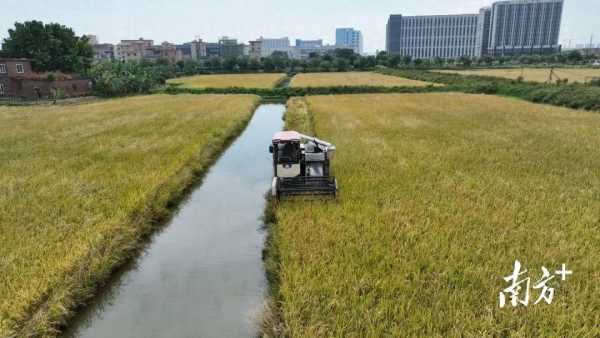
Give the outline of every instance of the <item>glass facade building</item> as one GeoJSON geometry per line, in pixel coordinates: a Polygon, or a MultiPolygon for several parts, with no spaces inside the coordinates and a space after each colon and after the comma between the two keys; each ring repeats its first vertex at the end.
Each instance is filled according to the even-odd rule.
{"type": "Polygon", "coordinates": [[[427,16],[413,16],[391,15],[387,24],[386,50],[392,54],[422,59],[442,58],[447,59],[455,59],[463,56],[476,57],[487,55],[498,56],[502,55],[555,53],[560,51],[559,37],[563,6],[563,0],[513,0],[496,2],[490,8],[482,8],[478,14],[427,16]]]}
{"type": "Polygon", "coordinates": [[[388,52],[417,59],[430,59],[435,58],[454,59],[463,56],[475,56],[477,49],[476,41],[479,15],[474,14],[470,15],[450,15],[428,16],[404,16],[396,15],[391,17],[387,27],[388,35],[388,52]]]}
{"type": "Polygon", "coordinates": [[[489,44],[487,50],[488,55],[495,55],[534,54],[555,53],[559,51],[560,47],[558,43],[563,9],[563,0],[514,0],[512,1],[503,1],[494,3],[488,11],[491,18],[489,34],[489,44]]]}
{"type": "Polygon", "coordinates": [[[344,48],[353,49],[356,54],[362,54],[363,50],[363,37],[361,31],[356,30],[352,28],[337,28],[336,31],[336,47],[340,48],[344,48]]]}

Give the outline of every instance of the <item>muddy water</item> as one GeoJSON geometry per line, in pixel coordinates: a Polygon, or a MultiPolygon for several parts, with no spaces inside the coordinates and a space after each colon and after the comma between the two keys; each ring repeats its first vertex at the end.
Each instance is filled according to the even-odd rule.
{"type": "Polygon", "coordinates": [[[64,338],[100,338],[121,337],[125,338],[184,337],[251,337],[257,335],[257,324],[266,291],[266,283],[261,254],[265,235],[261,229],[261,218],[265,205],[264,195],[269,188],[272,174],[271,158],[268,149],[271,136],[282,128],[283,105],[263,105],[258,108],[247,128],[211,169],[200,186],[195,190],[162,232],[155,236],[142,256],[121,272],[95,302],[82,311],[64,334],[64,338]]]}

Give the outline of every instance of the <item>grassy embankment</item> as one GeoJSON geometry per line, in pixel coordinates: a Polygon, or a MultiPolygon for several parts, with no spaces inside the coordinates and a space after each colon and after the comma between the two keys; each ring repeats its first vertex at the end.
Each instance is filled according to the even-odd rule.
{"type": "MultiPolygon", "coordinates": [[[[435,70],[435,72],[465,75],[491,76],[512,79],[517,79],[521,77],[526,81],[529,81],[543,83],[549,80],[550,72],[551,72],[550,68],[510,68],[508,69],[487,69],[465,70],[435,70]]],[[[589,82],[592,78],[596,78],[600,77],[600,68],[555,68],[554,70],[555,76],[561,79],[567,79],[571,83],[577,82],[582,83],[589,82]]],[[[553,83],[558,78],[554,77],[552,81],[553,83]]]]}
{"type": "Polygon", "coordinates": [[[434,84],[426,82],[391,76],[381,74],[372,72],[341,72],[339,73],[302,73],[293,77],[290,83],[290,87],[300,88],[309,87],[397,87],[422,87],[429,86],[434,84]]]}
{"type": "Polygon", "coordinates": [[[259,100],[257,96],[182,95],[178,96],[154,95],[69,106],[37,107],[0,107],[0,244],[0,337],[54,336],[54,331],[80,302],[91,296],[97,284],[107,278],[113,269],[135,252],[142,239],[170,215],[171,209],[214,160],[231,139],[244,128],[259,100]]]}
{"type": "Polygon", "coordinates": [[[171,85],[176,85],[182,88],[197,89],[203,89],[212,88],[216,89],[233,88],[247,88],[270,89],[275,88],[277,84],[286,79],[286,74],[256,73],[258,74],[227,74],[201,75],[171,79],[166,82],[171,85]]]}
{"type": "MultiPolygon", "coordinates": [[[[331,336],[372,337],[388,336],[419,337],[546,336],[596,337],[600,335],[599,287],[600,273],[600,115],[491,96],[435,93],[425,94],[326,96],[305,98],[307,106],[297,101],[290,105],[291,128],[301,130],[312,123],[317,135],[336,144],[338,151],[333,165],[342,191],[338,202],[284,200],[276,210],[277,223],[271,230],[267,265],[280,308],[265,330],[278,332],[293,337],[331,336]],[[511,274],[515,258],[523,262],[533,283],[540,279],[542,265],[554,272],[565,262],[575,273],[565,282],[554,280],[548,284],[557,289],[553,304],[499,309],[498,293],[509,285],[501,278],[511,274]],[[293,109],[310,109],[312,119],[298,118],[293,109]]],[[[533,303],[539,295],[539,290],[532,290],[533,303]]]]}

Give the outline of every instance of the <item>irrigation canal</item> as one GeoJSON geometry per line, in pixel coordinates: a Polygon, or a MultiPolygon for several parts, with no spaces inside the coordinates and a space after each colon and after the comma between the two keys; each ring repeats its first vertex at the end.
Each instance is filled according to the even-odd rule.
{"type": "Polygon", "coordinates": [[[116,276],[94,301],[76,316],[64,334],[63,338],[102,338],[111,337],[134,338],[173,337],[253,337],[257,335],[258,324],[267,288],[261,253],[265,238],[261,219],[265,206],[265,193],[269,189],[272,172],[271,160],[268,147],[272,135],[283,128],[284,105],[268,104],[259,107],[244,132],[225,152],[209,171],[203,181],[183,204],[162,231],[154,236],[141,256],[116,276]]]}

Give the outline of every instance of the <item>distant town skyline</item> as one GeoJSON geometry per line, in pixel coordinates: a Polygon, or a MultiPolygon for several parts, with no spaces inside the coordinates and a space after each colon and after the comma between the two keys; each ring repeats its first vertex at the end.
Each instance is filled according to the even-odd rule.
{"type": "MultiPolygon", "coordinates": [[[[49,4],[44,1],[34,0],[23,6],[15,0],[5,0],[0,21],[0,39],[7,38],[7,30],[13,27],[15,23],[34,19],[46,22],[56,22],[72,27],[78,35],[95,34],[101,42],[116,43],[122,39],[136,39],[141,37],[154,40],[158,43],[165,41],[181,43],[200,38],[206,41],[215,41],[222,36],[230,36],[246,43],[259,37],[274,38],[288,37],[292,42],[296,39],[323,39],[325,44],[335,44],[336,27],[352,27],[362,32],[365,52],[371,54],[379,50],[385,50],[386,23],[390,14],[417,15],[471,13],[476,13],[480,7],[492,5],[493,0],[470,0],[449,2],[436,0],[377,1],[357,0],[350,3],[339,0],[322,1],[308,0],[296,5],[285,4],[272,0],[258,0],[250,2],[235,0],[212,2],[201,0],[181,0],[176,2],[161,0],[132,0],[125,2],[114,0],[95,1],[91,0],[56,0],[49,4]]],[[[600,44],[600,22],[596,18],[600,8],[600,1],[565,0],[562,28],[559,40],[564,48],[589,44],[591,35],[594,34],[594,44],[600,44]]]]}

